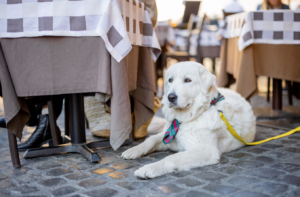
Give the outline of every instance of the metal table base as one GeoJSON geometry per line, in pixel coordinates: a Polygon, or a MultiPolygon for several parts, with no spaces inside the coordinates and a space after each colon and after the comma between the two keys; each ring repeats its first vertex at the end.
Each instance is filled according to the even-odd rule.
{"type": "MultiPolygon", "coordinates": [[[[110,147],[109,140],[96,141],[92,142],[86,142],[85,125],[84,107],[83,98],[83,94],[72,94],[67,96],[69,100],[69,108],[69,112],[70,116],[69,125],[71,137],[71,143],[64,144],[56,146],[31,149],[26,151],[23,157],[28,158],[36,157],[47,156],[64,153],[78,153],[85,157],[88,161],[95,162],[101,161],[101,157],[95,152],[91,150],[93,148],[110,147]]],[[[131,135],[131,139],[124,142],[123,145],[127,145],[133,140],[131,135]]]]}

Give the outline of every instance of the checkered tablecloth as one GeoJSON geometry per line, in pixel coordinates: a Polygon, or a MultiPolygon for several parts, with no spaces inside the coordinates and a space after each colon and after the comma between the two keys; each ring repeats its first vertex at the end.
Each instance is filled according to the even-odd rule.
{"type": "Polygon", "coordinates": [[[152,26],[150,18],[143,4],[134,0],[0,0],[0,38],[36,37],[41,36],[73,36],[77,37],[86,36],[101,36],[105,43],[106,48],[115,59],[119,62],[128,54],[132,47],[131,44],[146,47],[151,47],[151,55],[155,62],[160,53],[160,47],[152,26]]]}
{"type": "Polygon", "coordinates": [[[239,37],[239,50],[242,50],[248,46],[254,43],[277,44],[300,44],[300,11],[282,10],[269,10],[267,11],[260,11],[244,13],[232,15],[227,17],[225,27],[221,35],[226,38],[239,37]]]}

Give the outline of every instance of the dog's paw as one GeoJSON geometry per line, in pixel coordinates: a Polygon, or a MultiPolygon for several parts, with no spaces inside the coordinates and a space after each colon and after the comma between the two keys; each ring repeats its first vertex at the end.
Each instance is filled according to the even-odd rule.
{"type": "Polygon", "coordinates": [[[122,153],[121,157],[122,156],[125,159],[133,159],[140,158],[143,154],[143,153],[140,148],[136,147],[132,147],[134,148],[131,148],[122,153]]]}
{"type": "Polygon", "coordinates": [[[164,172],[163,167],[154,163],[153,164],[149,164],[142,167],[135,171],[134,174],[136,177],[144,179],[153,178],[160,176],[167,173],[168,172],[164,172]]]}

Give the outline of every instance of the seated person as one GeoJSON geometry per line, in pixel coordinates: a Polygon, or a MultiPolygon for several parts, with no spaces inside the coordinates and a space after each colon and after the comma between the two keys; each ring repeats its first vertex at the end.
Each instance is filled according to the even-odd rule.
{"type": "Polygon", "coordinates": [[[281,0],[263,0],[263,3],[260,5],[258,5],[257,10],[264,10],[279,9],[290,9],[288,5],[282,3],[281,0]]]}
{"type": "MultiPolygon", "coordinates": [[[[29,138],[23,143],[18,145],[18,150],[20,151],[24,151],[31,148],[37,148],[49,142],[52,138],[51,134],[49,118],[48,113],[47,103],[43,103],[35,106],[28,106],[31,115],[30,119],[26,125],[29,126],[36,126],[35,130],[29,138]]],[[[59,95],[53,97],[54,112],[56,117],[57,118],[60,114],[62,110],[63,100],[63,96],[59,95]]],[[[6,128],[6,126],[5,117],[1,117],[0,120],[0,127],[2,128],[6,128]]],[[[1,94],[2,96],[2,92],[1,90],[1,94]]]]}

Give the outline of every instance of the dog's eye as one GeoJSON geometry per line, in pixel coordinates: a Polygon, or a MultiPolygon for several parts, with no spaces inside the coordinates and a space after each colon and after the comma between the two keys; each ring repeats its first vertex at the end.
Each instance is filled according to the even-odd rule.
{"type": "Polygon", "coordinates": [[[171,83],[173,80],[171,77],[168,81],[171,83]]]}
{"type": "Polygon", "coordinates": [[[187,78],[183,81],[187,83],[191,82],[191,79],[187,78]]]}

